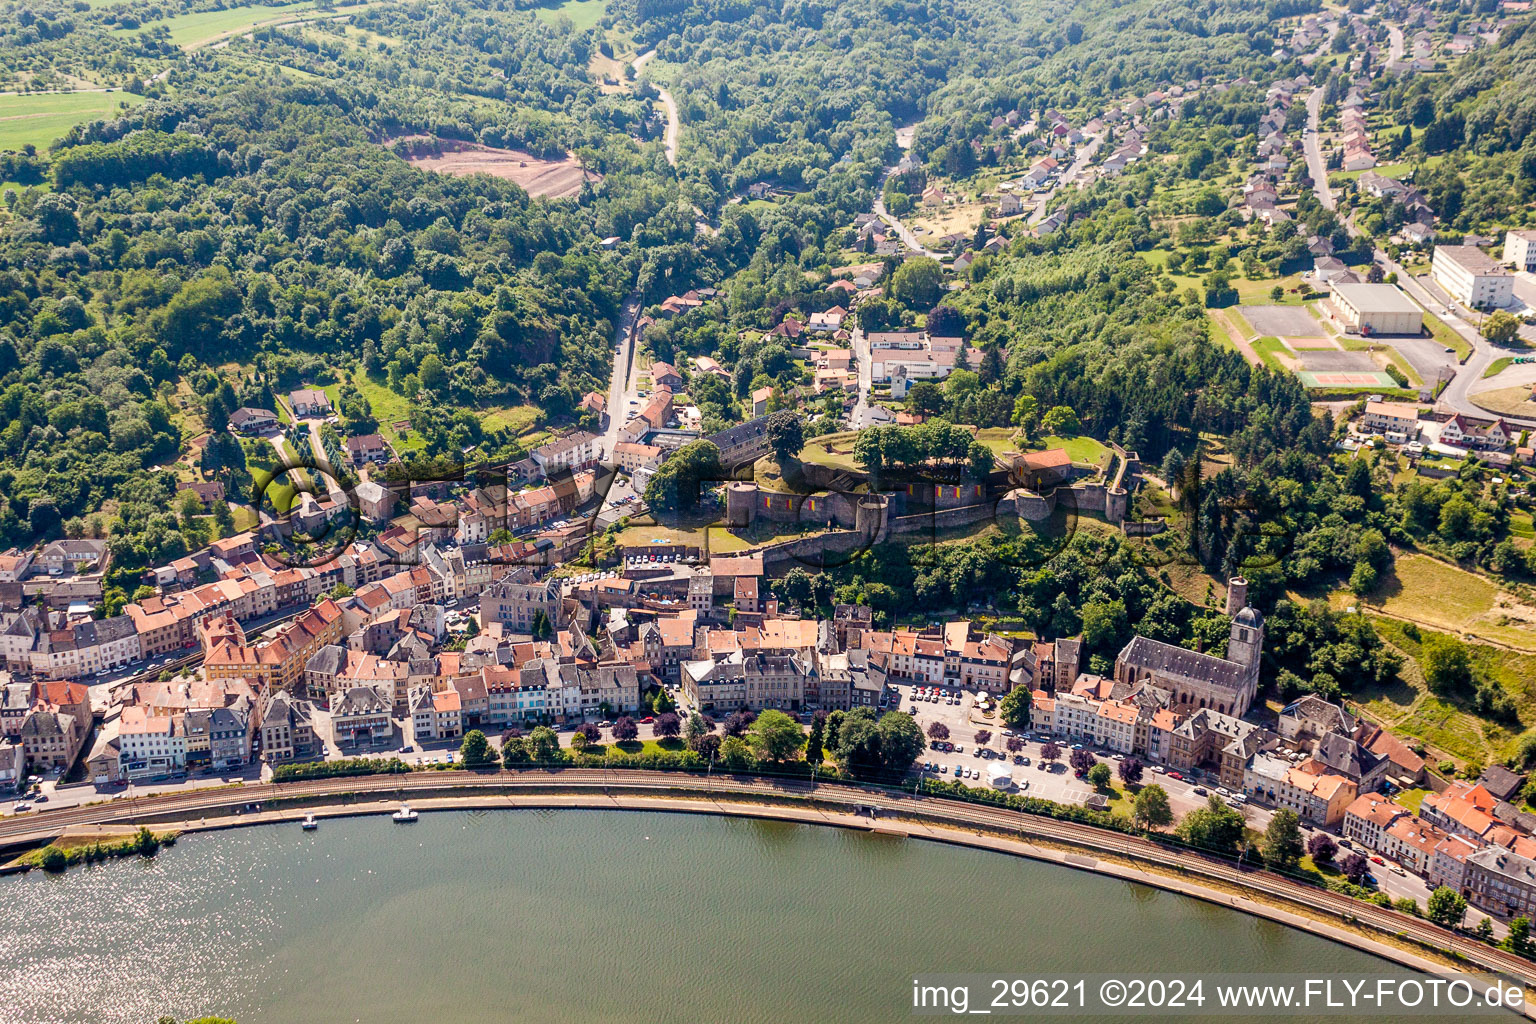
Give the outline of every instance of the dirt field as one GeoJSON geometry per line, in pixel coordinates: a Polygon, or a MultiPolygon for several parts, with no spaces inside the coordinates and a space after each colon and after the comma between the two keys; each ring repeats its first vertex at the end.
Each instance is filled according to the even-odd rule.
{"type": "MultiPolygon", "coordinates": [[[[582,171],[576,159],[570,156],[560,161],[543,160],[521,151],[488,147],[475,144],[443,140],[437,144],[437,152],[401,152],[407,162],[427,170],[459,176],[484,173],[515,182],[531,195],[560,198],[578,195],[582,182],[582,171]]],[[[586,179],[599,182],[602,176],[589,171],[586,179]]]]}

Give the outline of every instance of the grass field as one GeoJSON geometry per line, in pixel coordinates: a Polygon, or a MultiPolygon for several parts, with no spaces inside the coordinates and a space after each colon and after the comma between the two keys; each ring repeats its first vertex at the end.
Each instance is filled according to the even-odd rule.
{"type": "Polygon", "coordinates": [[[292,4],[259,4],[220,10],[195,12],[156,22],[147,23],[140,29],[117,29],[115,34],[133,36],[144,30],[149,30],[162,25],[168,29],[170,42],[179,47],[197,47],[222,37],[253,29],[261,24],[301,17],[314,12],[316,5],[315,0],[303,0],[292,4]]]}
{"type": "Polygon", "coordinates": [[[1495,376],[1509,366],[1512,361],[1512,357],[1500,357],[1491,362],[1482,375],[1484,379],[1495,376]]]}
{"type": "MultiPolygon", "coordinates": [[[[410,415],[409,401],[403,396],[389,389],[383,382],[372,379],[359,369],[353,373],[351,382],[368,401],[374,417],[378,422],[378,433],[398,451],[403,453],[419,449],[422,445],[420,438],[414,434],[403,440],[393,425],[395,421],[408,420],[410,415]]],[[[339,400],[340,384],[332,384],[324,387],[324,391],[334,406],[339,400]]]]}
{"type": "Polygon", "coordinates": [[[680,514],[663,514],[642,517],[634,524],[619,533],[617,539],[618,545],[675,544],[693,545],[716,553],[742,550],[750,546],[749,542],[732,534],[716,524],[720,522],[720,515],[714,511],[706,513],[680,514]]]}
{"type": "Polygon", "coordinates": [[[123,102],[131,105],[141,102],[143,98],[126,92],[109,92],[48,93],[0,96],[0,150],[18,150],[29,143],[43,149],[55,139],[63,136],[76,124],[115,116],[123,102]]]}
{"type": "MultiPolygon", "coordinates": [[[[1401,622],[1373,617],[1372,621],[1382,638],[1406,656],[1401,682],[1388,691],[1359,695],[1370,714],[1389,726],[1396,733],[1423,741],[1430,749],[1428,758],[1432,763],[1445,755],[1478,765],[1505,757],[1520,731],[1520,724],[1498,722],[1481,716],[1466,704],[1462,695],[1438,696],[1427,691],[1418,660],[1424,640],[1435,634],[1425,630],[1414,631],[1401,622]]],[[[1536,656],[1472,642],[1467,648],[1476,675],[1497,683],[1514,701],[1523,722],[1536,719],[1536,656]]]]}
{"type": "Polygon", "coordinates": [[[1107,466],[1112,456],[1110,449],[1096,439],[1088,436],[1065,437],[1050,435],[1039,439],[1039,444],[1045,449],[1064,448],[1074,464],[1095,465],[1101,468],[1107,466]]]}
{"type": "Polygon", "coordinates": [[[856,435],[855,432],[842,432],[822,436],[809,440],[801,453],[801,461],[843,469],[854,469],[855,465],[851,451],[851,446],[856,435]]]}
{"type": "Polygon", "coordinates": [[[535,14],[539,19],[553,25],[558,23],[559,17],[563,15],[570,20],[573,31],[581,32],[596,25],[606,12],[607,0],[567,0],[557,6],[536,8],[535,14]]]}
{"type": "MultiPolygon", "coordinates": [[[[1495,581],[1427,556],[1410,553],[1398,556],[1391,571],[1383,575],[1377,587],[1363,602],[1366,607],[1434,629],[1480,637],[1536,653],[1536,628],[1500,612],[1498,599],[1502,589],[1495,581]]],[[[1357,603],[1352,594],[1342,590],[1331,594],[1330,601],[1335,608],[1357,603]]]]}
{"type": "Polygon", "coordinates": [[[1289,351],[1277,337],[1267,336],[1252,341],[1251,346],[1265,366],[1278,373],[1285,373],[1290,371],[1279,359],[1280,354],[1289,355],[1289,351]]]}

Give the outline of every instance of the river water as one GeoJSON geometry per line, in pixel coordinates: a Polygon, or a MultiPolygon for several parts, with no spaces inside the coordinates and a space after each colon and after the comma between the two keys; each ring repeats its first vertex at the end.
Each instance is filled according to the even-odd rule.
{"type": "Polygon", "coordinates": [[[597,1024],[681,1022],[790,1024],[906,1020],[915,973],[1000,971],[1029,974],[1250,971],[1402,973],[1401,969],[1322,939],[1202,902],[1077,871],[981,851],[819,827],[663,813],[511,811],[424,813],[416,825],[395,825],[385,816],[324,821],[317,833],[276,825],[189,837],[154,858],[0,880],[0,1020],[8,1024],[153,1024],[161,1014],[230,1016],[243,1024],[597,1024]]]}

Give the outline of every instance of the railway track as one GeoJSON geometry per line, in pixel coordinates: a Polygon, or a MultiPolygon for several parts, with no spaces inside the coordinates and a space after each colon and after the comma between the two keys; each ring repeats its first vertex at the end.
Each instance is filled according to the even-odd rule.
{"type": "Polygon", "coordinates": [[[0,819],[0,846],[13,847],[48,842],[70,826],[182,820],[274,801],[308,801],[345,796],[376,799],[407,798],[413,794],[486,790],[534,793],[542,791],[613,791],[663,793],[700,797],[738,797],[832,804],[847,809],[876,808],[881,815],[918,817],[941,824],[1051,842],[1147,864],[1248,891],[1298,907],[1352,920],[1368,928],[1454,953],[1475,966],[1500,973],[1536,989],[1536,964],[1429,922],[1288,879],[1261,869],[1244,869],[1182,848],[1174,849],[1148,839],[1073,822],[943,798],[796,779],[778,780],[625,769],[572,768],[507,772],[419,772],[252,784],[109,801],[98,804],[29,813],[0,819]]]}

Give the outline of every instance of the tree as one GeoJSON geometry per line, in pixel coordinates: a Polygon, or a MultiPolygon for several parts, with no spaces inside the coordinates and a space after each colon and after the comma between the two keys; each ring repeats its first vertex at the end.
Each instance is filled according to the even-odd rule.
{"type": "Polygon", "coordinates": [[[1028,687],[1017,687],[1004,696],[999,703],[999,716],[1006,726],[1016,730],[1028,728],[1032,697],[1028,687]]]}
{"type": "Polygon", "coordinates": [[[1228,855],[1235,855],[1245,827],[1243,817],[1224,803],[1213,793],[1205,806],[1188,813],[1178,827],[1177,833],[1181,839],[1195,847],[1228,855]]]}
{"type": "Polygon", "coordinates": [[[714,443],[706,440],[698,440],[682,446],[663,462],[647,483],[644,496],[647,505],[663,511],[691,509],[697,505],[703,482],[720,478],[719,449],[714,443]]]}
{"type": "Polygon", "coordinates": [[[1133,820],[1143,828],[1160,828],[1172,823],[1173,815],[1167,792],[1159,785],[1154,784],[1143,787],[1136,795],[1133,804],[1133,820]]]}
{"type": "Polygon", "coordinates": [[[1520,319],[1508,312],[1500,310],[1493,313],[1485,319],[1481,327],[1481,332],[1486,339],[1495,344],[1508,344],[1516,338],[1520,324],[1520,319]]]}
{"type": "Polygon", "coordinates": [[[592,742],[584,732],[578,731],[572,735],[570,742],[570,748],[578,753],[584,753],[592,742]]]}
{"type": "Polygon", "coordinates": [[[754,713],[749,710],[741,710],[734,713],[726,719],[723,728],[725,735],[731,737],[740,737],[744,735],[756,717],[754,713]]]}
{"type": "Polygon", "coordinates": [[[930,416],[941,414],[945,407],[944,391],[939,385],[931,381],[921,380],[911,385],[906,396],[906,406],[909,411],[917,415],[930,416]]]}
{"type": "Polygon", "coordinates": [[[798,723],[788,715],[779,710],[767,709],[758,715],[747,731],[746,739],[759,761],[779,763],[789,760],[800,753],[803,737],[803,733],[798,723]]]}
{"type": "Polygon", "coordinates": [[[1275,812],[1265,831],[1261,846],[1261,852],[1267,865],[1277,870],[1291,870],[1299,861],[1304,849],[1298,814],[1288,809],[1280,809],[1275,812]]]}
{"type": "Polygon", "coordinates": [[[711,732],[711,727],[700,713],[695,711],[689,716],[685,732],[685,738],[688,745],[691,749],[697,749],[699,740],[711,732]]]}
{"type": "Polygon", "coordinates": [[[754,767],[756,763],[751,750],[747,742],[739,736],[727,736],[720,745],[719,752],[720,761],[727,768],[731,770],[748,770],[754,767]]]}
{"type": "Polygon", "coordinates": [[[1068,436],[1073,436],[1081,432],[1081,425],[1077,415],[1070,406],[1060,405],[1051,408],[1041,419],[1041,428],[1047,435],[1068,436]]]}
{"type": "Polygon", "coordinates": [[[966,330],[964,315],[956,307],[941,303],[928,311],[926,322],[926,327],[930,337],[964,337],[966,330]]]}
{"type": "Polygon", "coordinates": [[[950,735],[950,731],[947,725],[942,722],[935,721],[930,723],[927,730],[927,736],[933,740],[947,740],[950,735]]]}
{"type": "Polygon", "coordinates": [[[787,410],[782,410],[768,415],[766,426],[768,440],[777,461],[781,466],[787,462],[798,457],[805,444],[803,429],[800,416],[787,410]]]}
{"type": "Polygon", "coordinates": [[[702,736],[695,742],[693,749],[708,761],[714,761],[719,757],[723,739],[718,735],[711,732],[702,736]]]}
{"type": "Polygon", "coordinates": [[[1010,752],[1016,753],[1022,750],[1024,746],[1024,742],[1022,738],[1017,736],[1008,737],[1005,743],[1006,749],[1010,752]]]}
{"type": "Polygon", "coordinates": [[[1339,868],[1350,882],[1356,885],[1362,884],[1365,876],[1368,872],[1369,864],[1368,860],[1361,854],[1352,852],[1340,860],[1339,868]]]}
{"type": "Polygon", "coordinates": [[[1458,929],[1462,926],[1468,907],[1467,900],[1454,889],[1442,885],[1431,893],[1427,902],[1427,914],[1429,919],[1440,926],[1452,929],[1458,929]]]}
{"type": "Polygon", "coordinates": [[[1112,773],[1108,765],[1101,762],[1097,762],[1088,769],[1087,776],[1088,781],[1097,789],[1103,790],[1109,787],[1112,777],[1112,773]]]}
{"type": "Polygon", "coordinates": [[[1069,765],[1074,772],[1084,775],[1098,762],[1091,752],[1085,749],[1075,749],[1070,752],[1068,759],[1069,765]]]}
{"type": "Polygon", "coordinates": [[[819,765],[824,758],[823,740],[827,713],[823,710],[818,710],[813,716],[806,744],[804,758],[808,764],[819,765]]]}
{"type": "Polygon", "coordinates": [[[1307,840],[1307,851],[1316,864],[1326,864],[1332,862],[1337,855],[1338,851],[1337,843],[1326,833],[1316,832],[1307,840]]]}
{"type": "Polygon", "coordinates": [[[1473,937],[1482,942],[1492,944],[1494,935],[1491,920],[1486,916],[1479,919],[1472,931],[1473,937]]]}
{"type": "Polygon", "coordinates": [[[991,730],[985,729],[980,729],[974,735],[974,741],[979,746],[984,746],[990,743],[993,735],[991,730]]]}
{"type": "Polygon", "coordinates": [[[1121,780],[1128,785],[1137,785],[1143,777],[1144,769],[1142,762],[1136,757],[1128,757],[1118,763],[1118,774],[1121,780]]]}
{"type": "Polygon", "coordinates": [[[912,310],[931,308],[943,295],[943,270],[939,263],[930,257],[915,257],[902,263],[891,277],[888,294],[895,301],[912,310]]]}
{"type": "Polygon", "coordinates": [[[1505,939],[1499,944],[1501,948],[1520,956],[1529,956],[1531,951],[1530,933],[1531,923],[1529,919],[1523,915],[1513,918],[1508,925],[1508,932],[1505,939]]]}
{"type": "Polygon", "coordinates": [[[1040,759],[1048,763],[1052,763],[1060,759],[1061,753],[1061,748],[1054,742],[1048,741],[1042,745],[1040,759]]]}
{"type": "Polygon", "coordinates": [[[467,767],[477,767],[495,764],[498,759],[484,733],[476,728],[464,734],[459,753],[461,763],[467,767]]]}
{"type": "MultiPolygon", "coordinates": [[[[877,718],[874,708],[859,707],[845,713],[837,728],[836,746],[832,748],[839,765],[854,774],[866,774],[906,770],[923,750],[924,742],[920,728],[910,715],[893,711],[877,718]]],[[[829,717],[829,735],[832,721],[829,717]]]]}
{"type": "Polygon", "coordinates": [[[49,845],[43,852],[41,859],[41,866],[44,871],[50,873],[60,873],[66,870],[68,863],[68,858],[64,850],[56,845],[49,845]]]}
{"type": "Polygon", "coordinates": [[[611,729],[615,741],[624,742],[632,741],[638,736],[638,728],[634,720],[629,715],[624,715],[615,720],[611,729]]]}
{"type": "Polygon", "coordinates": [[[529,757],[536,763],[550,763],[559,760],[560,755],[558,734],[547,726],[541,726],[534,729],[526,739],[525,743],[529,757]]]}
{"type": "Polygon", "coordinates": [[[1462,642],[1452,637],[1437,634],[1424,639],[1421,648],[1421,658],[1425,680],[1431,690],[1438,694],[1451,693],[1469,686],[1472,678],[1471,662],[1467,648],[1462,642]]]}
{"type": "Polygon", "coordinates": [[[681,719],[675,712],[667,711],[657,716],[653,728],[656,736],[666,738],[674,738],[678,736],[681,730],[681,719]]]}

